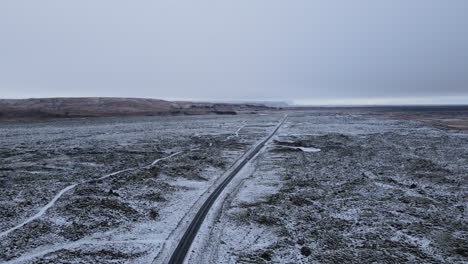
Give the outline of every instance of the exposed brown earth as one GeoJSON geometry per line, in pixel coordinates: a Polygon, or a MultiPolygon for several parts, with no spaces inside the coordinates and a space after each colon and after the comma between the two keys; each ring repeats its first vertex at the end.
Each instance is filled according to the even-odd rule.
{"type": "Polygon", "coordinates": [[[283,109],[299,111],[319,111],[324,113],[359,114],[373,118],[377,117],[387,120],[397,120],[420,121],[438,128],[456,130],[468,130],[468,106],[464,105],[441,105],[439,106],[367,106],[345,107],[288,107],[283,109]]]}
{"type": "Polygon", "coordinates": [[[391,113],[384,116],[385,119],[394,120],[409,120],[420,121],[431,124],[436,127],[441,128],[459,130],[468,130],[468,113],[459,113],[452,115],[439,115],[416,113],[391,113]]]}

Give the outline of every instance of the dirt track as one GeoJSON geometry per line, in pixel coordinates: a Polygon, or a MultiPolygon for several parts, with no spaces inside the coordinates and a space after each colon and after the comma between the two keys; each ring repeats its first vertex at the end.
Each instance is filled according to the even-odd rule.
{"type": "MultiPolygon", "coordinates": [[[[209,216],[211,220],[189,258],[204,263],[462,263],[467,261],[468,227],[466,215],[468,162],[468,135],[466,131],[435,128],[430,123],[408,120],[382,120],[381,115],[327,111],[293,112],[273,140],[256,158],[251,171],[225,195],[219,213],[209,216]]],[[[1,211],[0,232],[10,229],[36,213],[67,185],[80,184],[66,192],[41,216],[0,238],[0,261],[8,263],[149,263],[173,241],[167,240],[175,230],[184,230],[183,225],[191,220],[202,201],[229,167],[250,148],[270,132],[283,115],[267,114],[262,115],[75,119],[0,123],[0,187],[1,211]],[[108,177],[102,177],[129,168],[139,168],[108,177]],[[170,156],[151,167],[146,166],[154,161],[170,156]]]]}
{"type": "Polygon", "coordinates": [[[43,215],[0,238],[0,260],[9,263],[61,263],[65,261],[72,263],[94,262],[105,263],[109,261],[126,262],[130,260],[142,263],[149,263],[165,244],[167,236],[189,212],[193,205],[238,157],[253,144],[265,136],[277,120],[277,116],[265,117],[252,115],[227,117],[215,116],[183,117],[109,118],[57,120],[29,122],[6,122],[1,124],[2,146],[0,153],[2,158],[0,194],[2,211],[0,228],[2,232],[16,226],[37,213],[64,188],[76,183],[80,184],[64,193],[43,215]],[[239,136],[229,137],[236,134],[246,120],[255,126],[243,128],[239,136]],[[159,159],[170,156],[151,167],[145,166],[159,159]],[[122,170],[121,174],[103,177],[122,170]]]}
{"type": "Polygon", "coordinates": [[[369,115],[338,115],[331,113],[312,114],[306,113],[290,117],[278,134],[276,144],[272,144],[257,160],[256,170],[230,198],[218,220],[214,220],[213,233],[207,238],[204,253],[192,259],[205,263],[465,263],[468,259],[468,224],[466,216],[468,173],[468,136],[467,132],[437,129],[415,121],[384,121],[369,115]],[[282,148],[286,145],[318,148],[321,152],[309,152],[282,148]]]}

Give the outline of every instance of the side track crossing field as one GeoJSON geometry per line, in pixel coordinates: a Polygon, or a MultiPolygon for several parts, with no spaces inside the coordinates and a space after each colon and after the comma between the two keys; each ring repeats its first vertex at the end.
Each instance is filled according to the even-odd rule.
{"type": "MultiPolygon", "coordinates": [[[[262,150],[234,178],[217,199],[202,225],[186,258],[187,263],[414,263],[463,263],[468,260],[468,225],[466,216],[468,191],[468,131],[435,127],[428,123],[415,120],[387,120],[371,113],[324,111],[288,112],[288,118],[262,150]]],[[[270,135],[281,121],[285,112],[223,116],[135,117],[55,119],[39,121],[5,121],[0,124],[0,263],[160,263],[168,260],[189,225],[205,201],[245,154],[270,135]]]]}

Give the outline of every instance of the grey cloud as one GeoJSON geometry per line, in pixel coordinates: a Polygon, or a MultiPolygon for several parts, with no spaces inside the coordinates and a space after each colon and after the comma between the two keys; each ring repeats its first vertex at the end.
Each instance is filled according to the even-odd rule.
{"type": "Polygon", "coordinates": [[[187,1],[156,1],[90,0],[74,1],[44,0],[40,1],[10,0],[0,2],[0,97],[99,96],[123,96],[165,98],[252,99],[279,99],[432,96],[447,96],[468,95],[468,15],[468,2],[463,0],[440,1],[432,0],[357,1],[263,0],[217,1],[213,0],[187,1]]]}

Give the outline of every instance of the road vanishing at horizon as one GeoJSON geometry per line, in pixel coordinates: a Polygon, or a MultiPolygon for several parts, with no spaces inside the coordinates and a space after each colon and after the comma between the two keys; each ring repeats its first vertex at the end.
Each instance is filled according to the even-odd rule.
{"type": "Polygon", "coordinates": [[[289,115],[285,115],[284,117],[271,133],[263,140],[246,153],[226,178],[221,184],[217,186],[213,193],[210,195],[196,214],[178,244],[175,250],[174,250],[168,263],[171,264],[183,264],[187,255],[196,236],[208,213],[211,207],[224,189],[239,172],[265,145],[276,133],[286,120],[289,115]]]}

